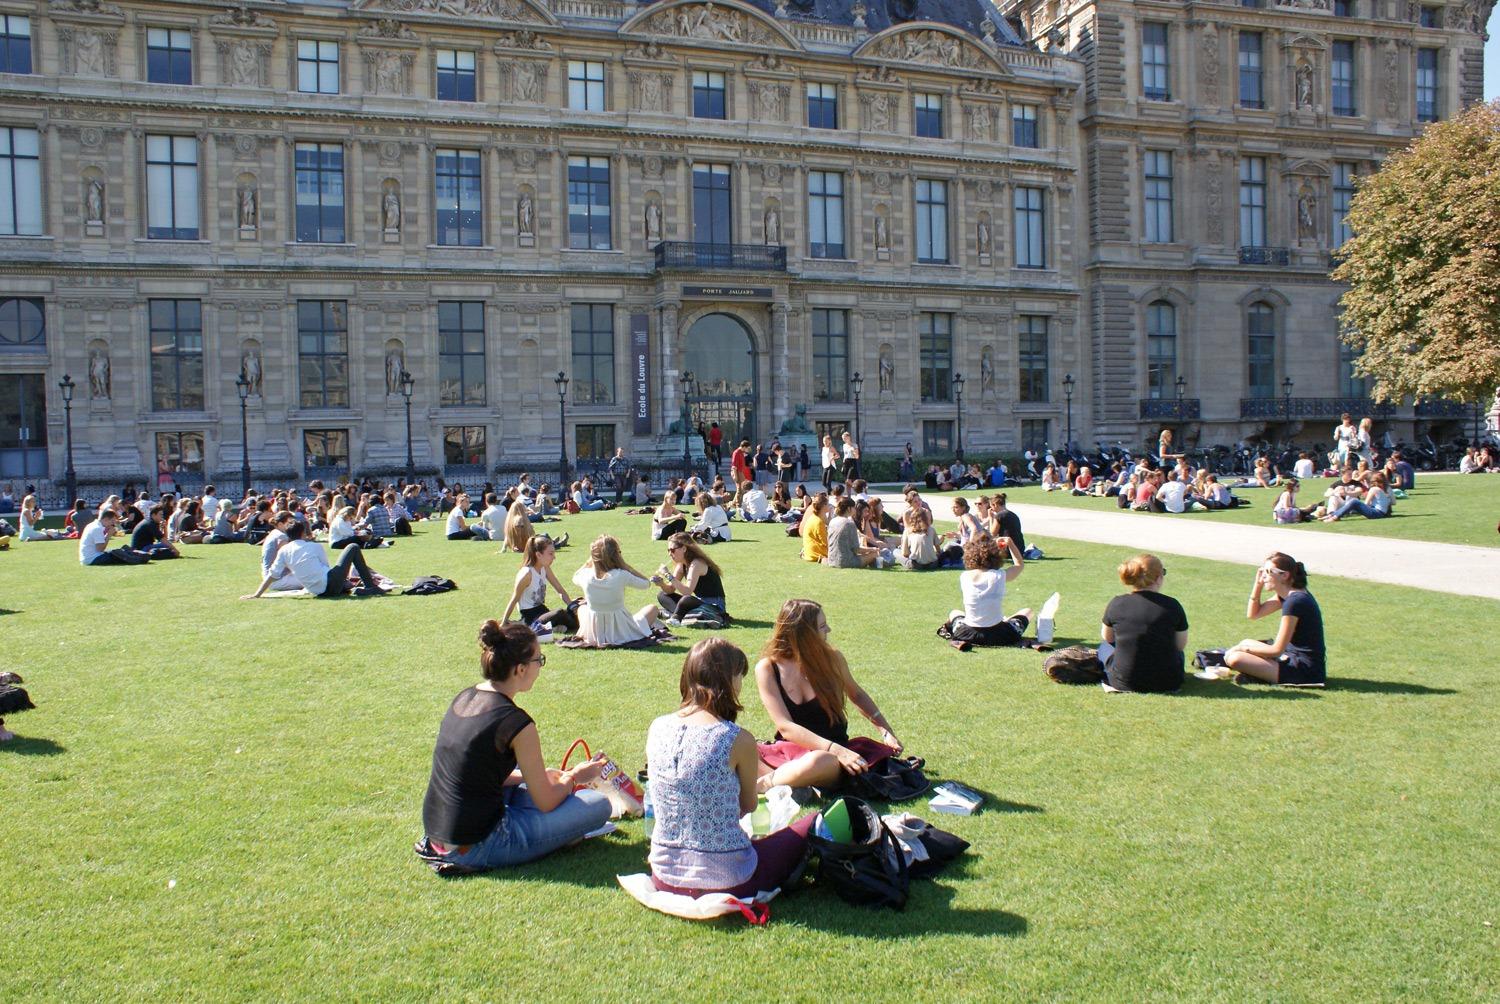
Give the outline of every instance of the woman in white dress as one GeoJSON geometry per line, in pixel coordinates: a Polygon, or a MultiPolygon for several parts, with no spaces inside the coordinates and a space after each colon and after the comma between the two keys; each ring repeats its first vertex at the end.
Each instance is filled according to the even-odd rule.
{"type": "Polygon", "coordinates": [[[45,516],[37,503],[34,495],[27,494],[23,499],[20,514],[20,541],[47,540],[58,540],[65,539],[65,535],[61,531],[41,528],[37,525],[45,516]]]}
{"type": "Polygon", "coordinates": [[[623,645],[649,638],[656,632],[659,611],[653,602],[632,615],[625,607],[626,588],[648,589],[663,582],[660,576],[645,577],[623,561],[619,541],[605,534],[591,544],[589,561],[574,574],[573,581],[582,591],[584,602],[578,609],[579,626],[578,635],[583,644],[600,648],[623,645]]]}
{"type": "Polygon", "coordinates": [[[707,533],[713,542],[727,542],[733,537],[727,514],[716,498],[709,493],[704,492],[699,494],[697,502],[698,517],[692,529],[694,533],[707,533]]]}
{"type": "Polygon", "coordinates": [[[830,491],[838,471],[838,453],[835,449],[831,435],[825,434],[822,438],[821,461],[823,487],[825,491],[830,491]]]}

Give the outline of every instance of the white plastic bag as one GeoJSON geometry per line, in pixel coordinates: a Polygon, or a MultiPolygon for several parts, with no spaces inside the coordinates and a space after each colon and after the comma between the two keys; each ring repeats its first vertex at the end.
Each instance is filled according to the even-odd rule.
{"type": "Polygon", "coordinates": [[[764,805],[758,804],[755,810],[742,816],[739,823],[748,836],[761,836],[774,832],[787,826],[794,820],[800,807],[792,796],[791,788],[786,785],[777,785],[766,791],[764,805]],[[762,819],[763,833],[756,833],[756,815],[764,812],[762,819]]]}
{"type": "Polygon", "coordinates": [[[1054,637],[1056,614],[1060,604],[1060,593],[1054,592],[1044,603],[1039,613],[1036,628],[1036,639],[1038,643],[1051,643],[1054,637]]]}

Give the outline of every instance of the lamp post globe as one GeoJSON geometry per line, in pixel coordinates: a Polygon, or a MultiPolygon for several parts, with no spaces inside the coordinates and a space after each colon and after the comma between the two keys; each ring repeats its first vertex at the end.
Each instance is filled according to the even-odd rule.
{"type": "Polygon", "coordinates": [[[66,462],[65,479],[67,496],[65,502],[67,507],[71,508],[76,498],[77,485],[74,466],[71,427],[71,404],[76,386],[69,374],[65,373],[59,384],[65,408],[65,424],[66,462]]]}
{"type": "Polygon", "coordinates": [[[248,497],[250,489],[251,473],[248,457],[248,428],[247,413],[248,399],[251,385],[242,373],[235,381],[236,388],[240,402],[242,435],[241,495],[241,499],[248,497]]]}
{"type": "Polygon", "coordinates": [[[1291,404],[1292,392],[1294,387],[1294,383],[1290,377],[1284,379],[1282,386],[1284,401],[1284,408],[1285,420],[1290,427],[1292,409],[1291,404]]]}
{"type": "Polygon", "coordinates": [[[565,404],[567,387],[570,382],[564,371],[559,371],[554,380],[558,393],[560,416],[560,490],[566,498],[568,482],[569,462],[566,444],[566,423],[565,404]]]}

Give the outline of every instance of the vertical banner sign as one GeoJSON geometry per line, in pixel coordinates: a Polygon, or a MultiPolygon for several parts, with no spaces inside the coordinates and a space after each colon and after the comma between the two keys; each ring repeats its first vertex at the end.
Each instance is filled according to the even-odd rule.
{"type": "Polygon", "coordinates": [[[633,395],[634,411],[634,435],[647,437],[652,431],[649,370],[649,314],[635,313],[630,316],[632,381],[634,389],[633,395]]]}

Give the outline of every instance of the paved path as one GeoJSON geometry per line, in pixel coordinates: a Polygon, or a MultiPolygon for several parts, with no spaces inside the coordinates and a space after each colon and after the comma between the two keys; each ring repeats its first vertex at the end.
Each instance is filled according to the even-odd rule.
{"type": "MultiPolygon", "coordinates": [[[[1238,524],[1213,523],[1206,517],[1178,520],[1170,516],[1105,512],[1025,503],[1012,505],[1028,536],[1054,537],[1254,565],[1273,551],[1284,551],[1304,563],[1313,576],[1330,575],[1500,600],[1500,551],[1468,546],[1238,524]]],[[[888,511],[899,518],[906,506],[899,495],[882,495],[888,511]]],[[[945,504],[934,505],[936,517],[952,520],[945,504]]]]}

